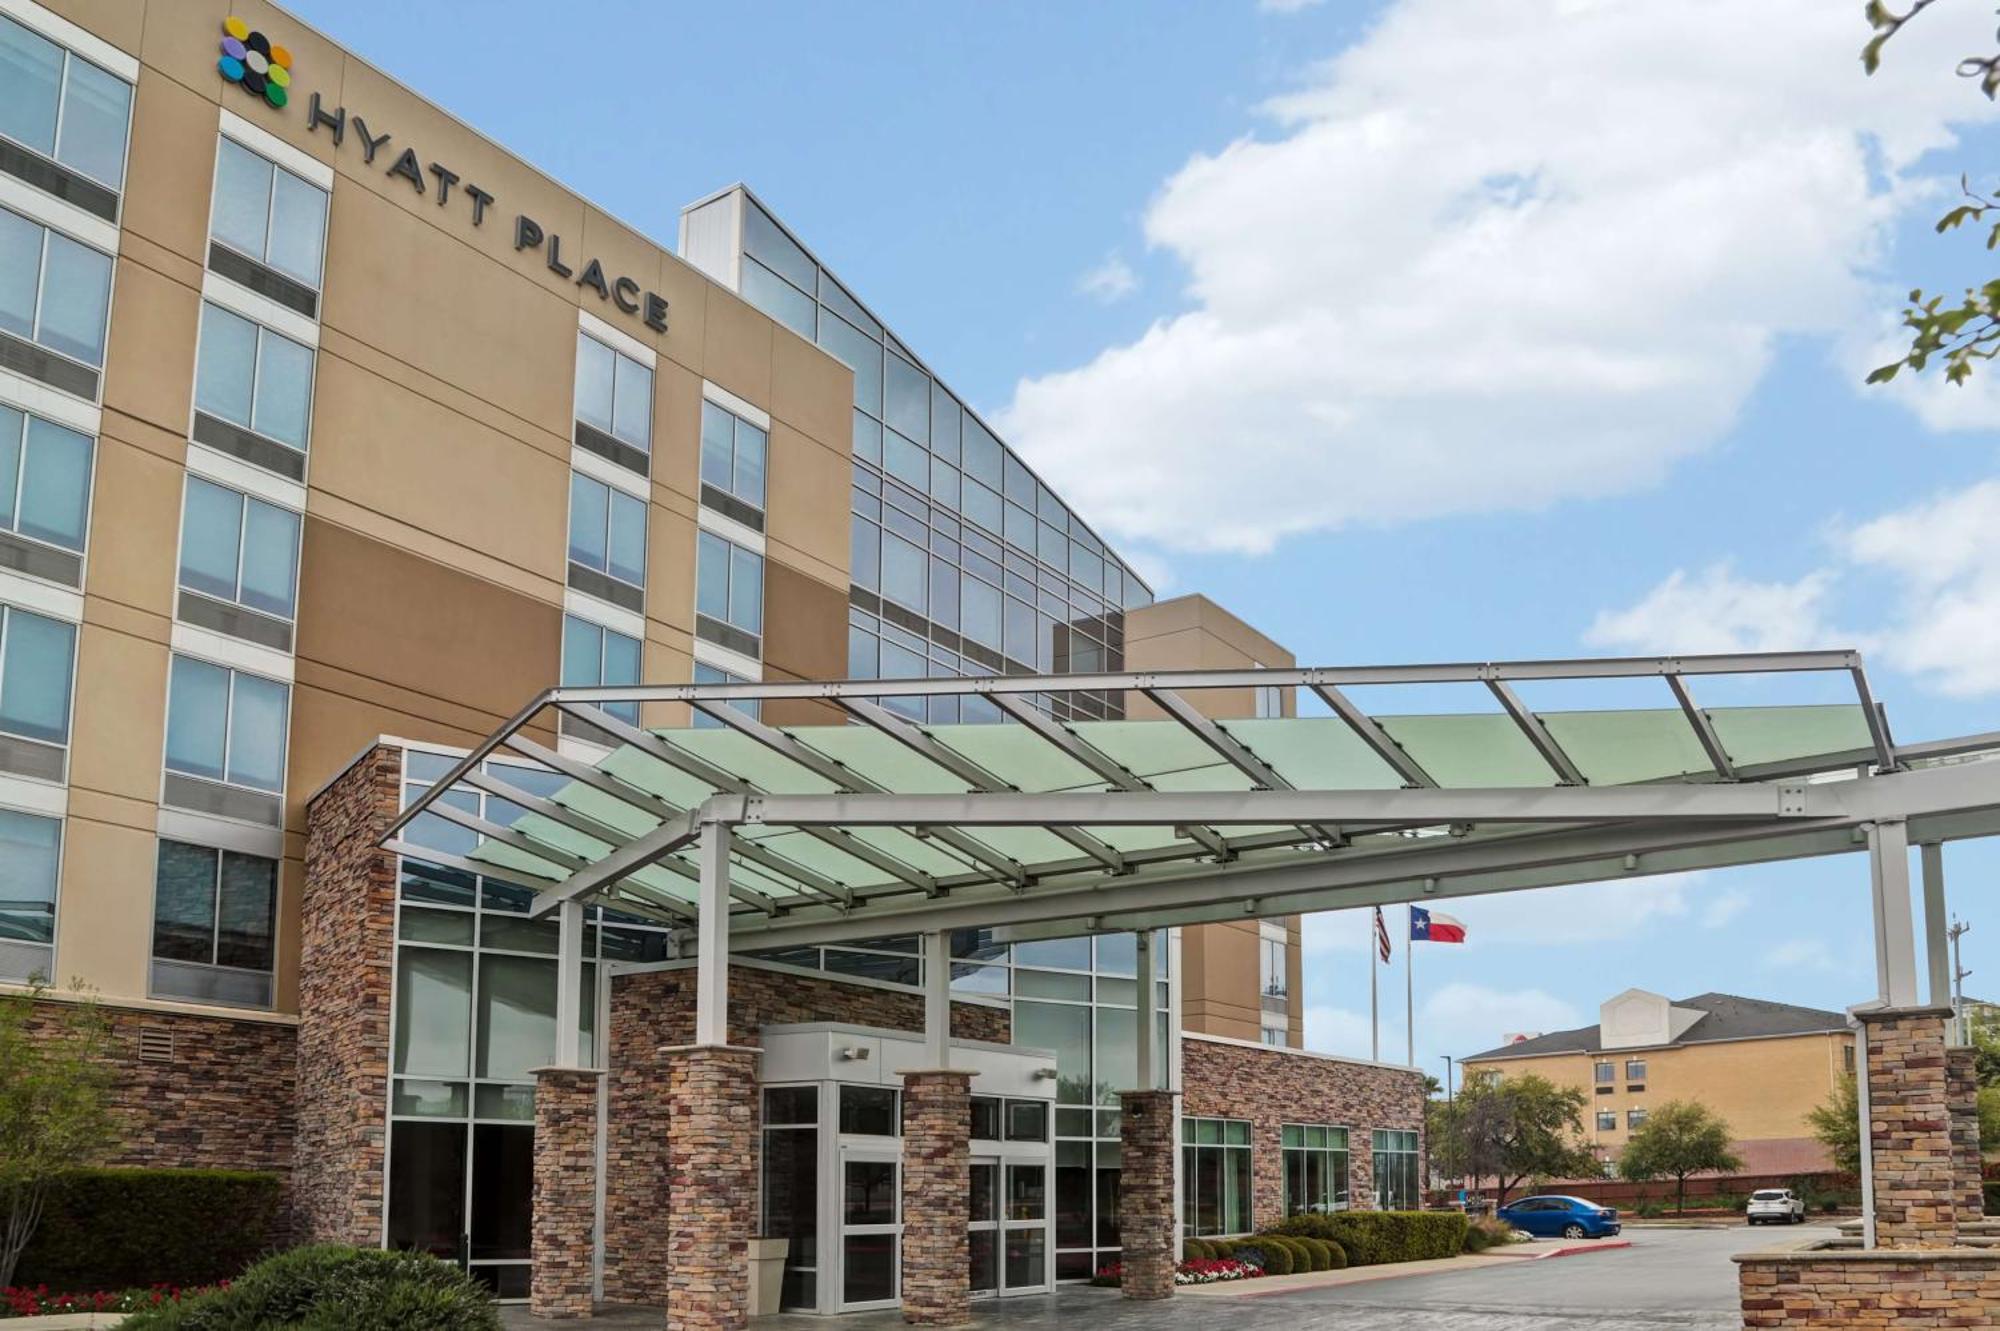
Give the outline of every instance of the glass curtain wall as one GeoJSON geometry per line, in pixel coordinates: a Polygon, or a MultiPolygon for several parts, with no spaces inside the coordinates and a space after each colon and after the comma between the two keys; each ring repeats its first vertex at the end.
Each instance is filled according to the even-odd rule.
{"type": "Polygon", "coordinates": [[[1246,1120],[1184,1117],[1182,1121],[1182,1231],[1185,1238],[1247,1234],[1252,1228],[1253,1171],[1250,1122],[1246,1120]]]}
{"type": "MultiPolygon", "coordinates": [[[[552,1061],[555,1044],[557,922],[527,919],[532,893],[506,884],[406,859],[401,863],[394,991],[393,1063],[386,1242],[390,1247],[422,1249],[463,1264],[501,1298],[526,1298],[530,1273],[534,1082],[529,1070],[552,1061]]],[[[587,910],[581,999],[583,1060],[594,1058],[599,961],[665,959],[666,933],[652,925],[594,907],[587,910]]],[[[406,829],[405,840],[457,856],[473,849],[475,834],[428,814],[406,829]]],[[[404,802],[413,800],[453,764],[450,758],[410,749],[405,754],[404,802]]],[[[443,798],[496,824],[512,825],[524,810],[461,785],[443,798]]],[[[508,782],[544,796],[563,783],[555,774],[508,764],[488,765],[508,782]]]]}
{"type": "Polygon", "coordinates": [[[1418,1209],[1420,1202],[1418,1148],[1418,1134],[1413,1131],[1377,1129],[1372,1131],[1372,1157],[1377,1210],[1405,1211],[1418,1209]]]}

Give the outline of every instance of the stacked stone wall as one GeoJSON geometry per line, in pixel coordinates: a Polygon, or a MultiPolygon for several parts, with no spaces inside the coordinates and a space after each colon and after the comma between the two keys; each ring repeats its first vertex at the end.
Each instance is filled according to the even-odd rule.
{"type": "Polygon", "coordinates": [[[748,1243],[755,1214],[757,1110],[756,1097],[756,1050],[696,1046],[666,1054],[669,1113],[664,1128],[669,1154],[668,1192],[659,1199],[671,1259],[665,1271],[668,1331],[737,1331],[748,1323],[748,1243]]]}
{"type": "Polygon", "coordinates": [[[1122,1296],[1129,1299],[1158,1300],[1173,1294],[1176,1249],[1175,1158],[1179,1148],[1174,1135],[1173,1093],[1161,1091],[1129,1091],[1121,1094],[1121,1166],[1119,1186],[1122,1296]]]}
{"type": "Polygon", "coordinates": [[[1947,1052],[1947,1087],[1955,1189],[1955,1218],[1959,1225],[1985,1218],[1982,1173],[1983,1158],[1978,1107],[1978,1081],[1975,1049],[1968,1047],[1951,1047],[1947,1052]]]}
{"type": "Polygon", "coordinates": [[[1859,1014],[1866,1025],[1870,1134],[1877,1243],[1884,1248],[1949,1248],[1957,1241],[1955,1165],[1944,1039],[1945,1009],[1910,1009],[1859,1014]]]}
{"type": "Polygon", "coordinates": [[[537,1071],[535,1097],[535,1139],[533,1173],[531,1310],[543,1318],[583,1318],[592,1313],[597,1128],[600,1073],[546,1067],[537,1071]]]}
{"type": "Polygon", "coordinates": [[[1423,1152],[1424,1089],[1422,1075],[1414,1070],[1317,1056],[1190,1036],[1182,1041],[1182,1113],[1187,1116],[1247,1119],[1252,1123],[1253,1221],[1259,1230],[1283,1217],[1283,1154],[1281,1128],[1286,1123],[1331,1125],[1348,1129],[1350,1200],[1355,1209],[1373,1208],[1372,1130],[1385,1129],[1419,1132],[1419,1180],[1424,1179],[1423,1152]]]}
{"type": "Polygon", "coordinates": [[[934,1070],[907,1073],[903,1089],[901,1296],[904,1321],[916,1325],[957,1326],[970,1322],[968,1237],[970,1153],[969,1138],[971,1073],[934,1070]]]}
{"type": "Polygon", "coordinates": [[[1905,1329],[1993,1327],[2000,1317],[2000,1253],[1983,1250],[1920,1253],[1873,1250],[1751,1254],[1737,1258],[1745,1331],[1795,1327],[1839,1327],[1849,1331],[1901,1331],[1905,1329]]]}

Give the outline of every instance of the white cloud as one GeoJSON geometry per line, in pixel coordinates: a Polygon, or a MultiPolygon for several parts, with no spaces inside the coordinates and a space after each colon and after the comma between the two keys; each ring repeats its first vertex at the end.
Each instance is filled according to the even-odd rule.
{"type": "Polygon", "coordinates": [[[1700,924],[1707,929],[1719,929],[1725,927],[1745,912],[1751,904],[1749,896],[1744,892],[1732,889],[1715,896],[1703,908],[1700,914],[1700,924]]]}
{"type": "Polygon", "coordinates": [[[1321,4],[1324,0],[1258,0],[1258,8],[1263,12],[1284,14],[1295,13],[1321,4]]]}
{"type": "MultiPolygon", "coordinates": [[[[1547,946],[1607,942],[1636,937],[1669,920],[1698,919],[1707,928],[1717,916],[1706,873],[1688,872],[1439,900],[1431,904],[1462,921],[1467,926],[1467,950],[1490,946],[1547,946]]],[[[1369,910],[1355,909],[1305,915],[1302,944],[1309,963],[1337,964],[1350,958],[1356,966],[1366,963],[1371,929],[1369,910]]],[[[1404,928],[1401,906],[1383,909],[1399,964],[1404,928]]],[[[1720,920],[1734,917],[1731,909],[1720,920]]]]}
{"type": "Polygon", "coordinates": [[[2000,114],[1947,71],[1991,32],[1981,6],[1941,7],[1905,34],[1884,73],[1866,80],[1855,57],[1865,31],[1851,8],[1818,0],[1695,0],[1672,6],[1648,0],[1398,0],[1358,42],[1267,108],[1274,130],[1189,159],[1148,207],[1146,237],[1186,266],[1189,307],[1080,367],[1020,383],[1004,425],[1051,482],[1116,536],[1172,548],[1262,551],[1287,533],[1500,508],[1526,508],[1642,487],[1728,429],[1783,335],[1830,335],[1869,320],[1882,298],[1869,279],[1891,224],[1927,189],[1908,175],[1919,153],[1951,142],[1950,123],[2000,114]]]}
{"type": "Polygon", "coordinates": [[[1138,281],[1132,268],[1119,253],[1114,251],[1098,265],[1079,277],[1077,288],[1080,292],[1108,304],[1124,298],[1137,289],[1138,281]]]}
{"type": "MultiPolygon", "coordinates": [[[[1506,1034],[1521,1032],[1540,1033],[1588,1024],[1574,1006],[1540,989],[1501,989],[1473,983],[1452,982],[1427,993],[1417,1012],[1416,1027],[1421,1047],[1456,1057],[1498,1046],[1506,1034]]],[[[1359,1058],[1369,1058],[1373,1050],[1368,1013],[1327,1005],[1309,1005],[1304,1012],[1304,1046],[1310,1050],[1359,1058]]],[[[1384,990],[1380,1029],[1380,1058],[1400,1064],[1407,1050],[1402,993],[1384,990]]],[[[1425,1058],[1425,1070],[1437,1072],[1425,1058]]]]}
{"type": "Polygon", "coordinates": [[[1727,563],[1719,563],[1691,576],[1678,568],[1637,603],[1625,610],[1600,612],[1584,636],[1589,645],[1631,652],[1716,653],[1810,649],[1828,644],[1831,635],[1821,615],[1831,576],[1818,571],[1796,582],[1756,582],[1739,578],[1727,563]]]}
{"type": "Polygon", "coordinates": [[[1827,971],[1834,969],[1834,959],[1827,943],[1818,939],[1792,939],[1778,944],[1763,956],[1762,961],[1776,968],[1827,971]]]}

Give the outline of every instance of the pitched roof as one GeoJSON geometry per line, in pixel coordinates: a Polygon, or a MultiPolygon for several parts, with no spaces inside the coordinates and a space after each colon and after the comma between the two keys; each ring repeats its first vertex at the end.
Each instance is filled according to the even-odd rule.
{"type": "MultiPolygon", "coordinates": [[[[1704,1014],[1667,1047],[1738,1040],[1847,1031],[1847,1020],[1843,1013],[1713,992],[1673,1002],[1675,1007],[1698,1010],[1704,1014]]],[[[1565,1053],[1594,1053],[1602,1051],[1600,1026],[1593,1026],[1549,1033],[1460,1059],[1464,1063],[1565,1053]]]]}

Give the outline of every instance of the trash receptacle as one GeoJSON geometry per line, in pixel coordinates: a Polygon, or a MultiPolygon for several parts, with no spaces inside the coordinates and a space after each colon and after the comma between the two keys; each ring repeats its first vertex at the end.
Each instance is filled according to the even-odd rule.
{"type": "Polygon", "coordinates": [[[789,1238],[753,1237],[747,1242],[750,1270],[748,1315],[753,1317],[777,1314],[780,1310],[783,1290],[784,1272],[789,1246],[789,1238]]]}

